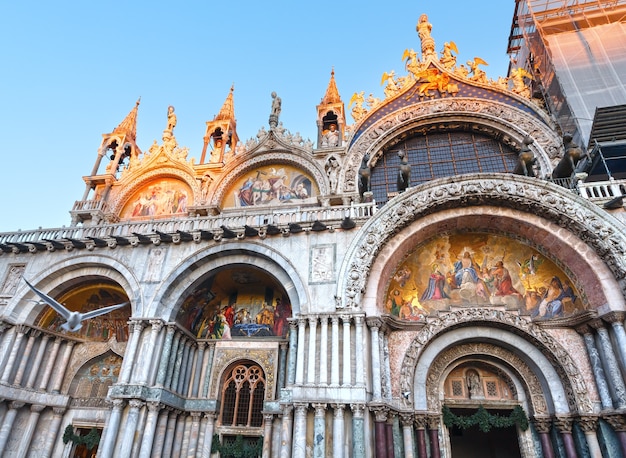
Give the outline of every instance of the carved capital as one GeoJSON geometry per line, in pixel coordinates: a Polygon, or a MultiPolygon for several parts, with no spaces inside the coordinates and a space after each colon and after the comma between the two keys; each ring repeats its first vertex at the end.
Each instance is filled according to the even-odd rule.
{"type": "Polygon", "coordinates": [[[599,420],[597,416],[591,416],[585,415],[587,416],[582,416],[577,419],[578,424],[584,433],[594,433],[597,428],[599,420]]]}
{"type": "Polygon", "coordinates": [[[39,413],[43,411],[46,407],[47,406],[36,404],[33,405],[32,404],[30,409],[32,413],[33,412],[39,413]]]}
{"type": "Polygon", "coordinates": [[[309,315],[308,319],[309,327],[312,327],[317,326],[318,321],[318,317],[315,315],[309,315]]]}
{"type": "Polygon", "coordinates": [[[294,409],[294,406],[290,404],[283,404],[280,406],[283,416],[290,416],[292,413],[294,409]]]}
{"type": "Polygon", "coordinates": [[[344,414],[344,410],[346,406],[347,405],[343,404],[334,403],[330,405],[333,409],[334,417],[337,418],[342,418],[344,414]]]}
{"type": "Polygon", "coordinates": [[[366,320],[368,327],[374,329],[378,330],[382,327],[383,323],[383,322],[380,318],[376,317],[367,317],[366,320]]]}
{"type": "Polygon", "coordinates": [[[128,321],[129,326],[132,333],[140,333],[143,329],[145,326],[145,322],[142,320],[136,319],[132,319],[128,321]]]}
{"type": "Polygon", "coordinates": [[[327,405],[326,403],[313,403],[312,406],[315,410],[315,416],[318,417],[323,417],[325,414],[326,409],[327,405]]]}
{"type": "Polygon", "coordinates": [[[412,413],[406,412],[399,412],[398,415],[403,426],[412,426],[412,425],[414,421],[414,416],[412,413]]]}
{"type": "Polygon", "coordinates": [[[66,410],[65,408],[59,407],[53,407],[52,411],[53,411],[54,416],[58,416],[56,417],[62,416],[65,414],[66,410]]]}
{"type": "Polygon", "coordinates": [[[389,409],[387,406],[369,406],[369,410],[374,413],[375,418],[375,422],[386,422],[388,417],[389,409]]]}
{"type": "Polygon", "coordinates": [[[158,319],[152,319],[154,320],[150,320],[149,322],[152,327],[152,331],[156,333],[160,331],[163,328],[164,324],[162,320],[158,319]]]}
{"type": "Polygon", "coordinates": [[[624,325],[624,321],[626,318],[626,312],[620,311],[612,311],[602,316],[601,319],[613,325],[618,325],[622,326],[624,325]]]}
{"type": "Polygon", "coordinates": [[[591,320],[589,321],[589,325],[594,329],[598,331],[605,329],[605,325],[602,319],[596,318],[598,319],[591,320]]]}
{"type": "Polygon", "coordinates": [[[604,419],[615,431],[622,432],[626,431],[626,419],[624,415],[618,414],[608,414],[603,416],[604,419]]]}
{"type": "Polygon", "coordinates": [[[545,434],[549,433],[551,426],[552,422],[551,418],[535,418],[533,421],[535,427],[540,434],[545,434]]]}
{"type": "Polygon", "coordinates": [[[425,430],[428,424],[427,419],[427,415],[423,414],[415,414],[414,416],[414,420],[415,428],[419,430],[425,430]]]}
{"type": "Polygon", "coordinates": [[[364,414],[365,406],[365,404],[358,403],[354,403],[349,405],[355,418],[363,418],[364,414]]]}
{"type": "Polygon", "coordinates": [[[295,413],[297,415],[305,415],[309,405],[308,403],[294,403],[295,413]]]}
{"type": "Polygon", "coordinates": [[[350,325],[351,319],[352,318],[350,315],[342,314],[344,315],[340,315],[340,317],[344,326],[349,325],[350,325]]]}
{"type": "Polygon", "coordinates": [[[571,417],[559,416],[557,416],[554,421],[554,424],[559,432],[562,433],[570,433],[572,432],[573,420],[571,417]]]}
{"type": "Polygon", "coordinates": [[[140,400],[135,399],[131,399],[129,402],[129,405],[131,409],[137,409],[137,410],[141,408],[145,405],[145,402],[140,400]]]}
{"type": "Polygon", "coordinates": [[[26,403],[18,401],[14,401],[9,403],[9,408],[12,409],[18,410],[22,408],[25,404],[26,403]]]}
{"type": "Polygon", "coordinates": [[[439,415],[433,414],[429,414],[426,416],[427,424],[428,428],[432,430],[438,429],[441,422],[441,419],[439,415]]]}
{"type": "Polygon", "coordinates": [[[156,401],[147,401],[146,404],[149,412],[154,412],[160,410],[161,406],[160,402],[156,401]]]}

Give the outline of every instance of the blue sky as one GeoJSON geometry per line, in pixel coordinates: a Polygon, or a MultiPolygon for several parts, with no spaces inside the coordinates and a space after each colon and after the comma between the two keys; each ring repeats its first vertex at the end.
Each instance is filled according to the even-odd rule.
{"type": "Polygon", "coordinates": [[[463,0],[375,2],[340,1],[333,4],[314,2],[191,1],[172,2],[150,1],[72,1],[36,2],[26,0],[4,3],[0,20],[0,58],[2,73],[0,123],[2,170],[0,185],[0,232],[69,226],[72,203],[82,198],[85,186],[82,177],[91,172],[103,134],[113,131],[140,98],[136,143],[145,152],[156,138],[160,143],[169,105],[175,106],[178,122],[175,132],[179,145],[189,147],[191,157],[200,158],[206,121],[211,120],[219,110],[233,84],[238,136],[244,142],[268,124],[272,90],[282,98],[281,120],[285,129],[316,141],[316,106],[325,92],[332,68],[346,109],[353,92],[364,91],[384,99],[380,76],[392,70],[404,76],[403,51],[408,48],[421,49],[415,28],[420,14],[427,13],[438,52],[446,41],[454,41],[459,49],[459,64],[478,56],[490,63],[485,69],[489,77],[507,76],[508,60],[506,49],[514,7],[514,0],[501,0],[480,3],[463,0]]]}

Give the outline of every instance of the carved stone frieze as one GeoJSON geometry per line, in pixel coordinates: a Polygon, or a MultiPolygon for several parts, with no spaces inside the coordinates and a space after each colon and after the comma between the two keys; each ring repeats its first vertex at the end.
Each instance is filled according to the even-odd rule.
{"type": "Polygon", "coordinates": [[[434,181],[428,186],[420,186],[404,191],[402,199],[391,201],[377,212],[366,224],[351,245],[339,279],[337,296],[343,298],[345,307],[358,308],[361,295],[364,291],[370,269],[378,252],[398,231],[425,216],[443,209],[483,205],[496,205],[532,213],[567,229],[593,248],[611,270],[620,283],[622,291],[626,294],[626,234],[622,230],[618,221],[593,204],[556,185],[532,178],[509,174],[482,174],[480,179],[472,177],[451,177],[434,181]]]}
{"type": "MultiPolygon", "coordinates": [[[[594,410],[583,377],[574,361],[567,351],[543,329],[532,322],[508,311],[485,308],[467,308],[445,313],[442,318],[434,319],[421,329],[406,351],[400,370],[400,382],[402,391],[412,391],[416,365],[424,348],[433,338],[447,330],[451,327],[465,324],[473,325],[479,322],[502,325],[509,327],[516,333],[533,342],[550,361],[559,375],[566,393],[571,412],[589,413],[594,410]]],[[[545,410],[545,400],[536,395],[541,391],[537,381],[528,373],[520,372],[526,381],[531,395],[534,408],[540,411],[545,410]]],[[[497,354],[504,358],[509,358],[510,364],[515,365],[520,369],[520,363],[513,354],[506,356],[506,351],[498,349],[497,354]]],[[[439,398],[432,393],[432,387],[427,388],[429,405],[439,406],[439,398]]],[[[428,383],[433,382],[430,378],[436,371],[430,370],[428,383]]],[[[446,361],[443,355],[439,365],[446,361]]],[[[493,347],[484,351],[496,351],[493,347]]],[[[440,366],[439,371],[444,370],[440,366]]],[[[449,358],[454,354],[450,353],[449,358]]]]}

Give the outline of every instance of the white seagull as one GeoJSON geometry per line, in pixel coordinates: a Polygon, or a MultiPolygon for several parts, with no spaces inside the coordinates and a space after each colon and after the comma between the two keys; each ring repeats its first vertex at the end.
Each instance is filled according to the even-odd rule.
{"type": "Polygon", "coordinates": [[[51,297],[40,291],[33,286],[24,278],[25,283],[48,305],[60,314],[66,321],[66,323],[62,324],[61,328],[69,332],[75,332],[81,329],[83,321],[108,313],[114,310],[125,306],[129,304],[129,302],[113,305],[105,307],[84,313],[69,310],[64,306],[51,297]]]}

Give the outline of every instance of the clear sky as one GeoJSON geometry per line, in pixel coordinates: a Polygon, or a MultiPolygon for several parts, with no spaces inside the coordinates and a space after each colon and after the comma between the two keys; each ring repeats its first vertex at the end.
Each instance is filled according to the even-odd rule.
{"type": "Polygon", "coordinates": [[[179,145],[189,147],[191,157],[200,158],[206,121],[215,117],[233,84],[238,136],[244,142],[268,124],[273,90],[282,98],[281,120],[287,130],[316,141],[316,106],[323,97],[333,68],[337,85],[347,109],[352,93],[363,91],[384,99],[381,75],[394,69],[397,75],[406,75],[402,58],[405,48],[421,49],[415,27],[420,15],[425,12],[433,26],[432,34],[439,52],[446,40],[457,43],[459,64],[479,56],[490,64],[484,68],[491,79],[506,75],[509,60],[506,51],[514,7],[514,0],[492,0],[483,2],[427,0],[386,2],[338,1],[334,3],[279,1],[265,2],[232,0],[227,2],[190,1],[41,1],[23,0],[3,3],[0,19],[1,133],[0,232],[70,226],[70,211],[75,201],[81,199],[86,185],[81,178],[91,172],[103,134],[112,132],[141,97],[137,128],[137,144],[145,152],[156,138],[160,144],[169,105],[175,106],[178,122],[175,133],[179,145]]]}

